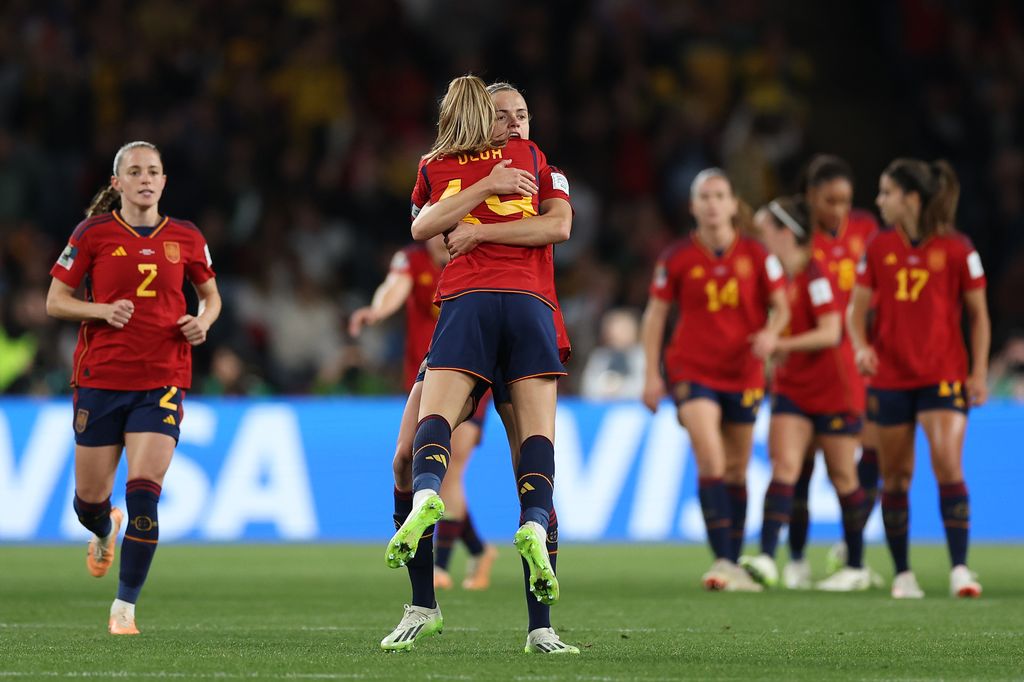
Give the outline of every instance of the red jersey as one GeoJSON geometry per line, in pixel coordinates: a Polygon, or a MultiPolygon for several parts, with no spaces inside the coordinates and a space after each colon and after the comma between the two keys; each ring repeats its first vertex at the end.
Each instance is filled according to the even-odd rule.
{"type": "MultiPolygon", "coordinates": [[[[772,393],[785,395],[807,414],[864,413],[864,384],[856,368],[853,351],[849,339],[844,337],[838,346],[807,352],[791,352],[783,364],[775,369],[772,393]]],[[[829,279],[813,259],[804,270],[787,283],[787,292],[791,313],[791,319],[786,335],[794,336],[816,329],[819,318],[829,313],[841,313],[829,279]]]]}
{"type": "MultiPolygon", "coordinates": [[[[444,269],[439,286],[439,299],[446,300],[474,291],[503,291],[536,295],[554,308],[554,303],[543,296],[552,268],[552,256],[550,247],[528,247],[483,243],[468,254],[455,259],[444,269]]],[[[486,177],[498,161],[512,160],[512,167],[530,171],[538,181],[548,165],[542,151],[531,141],[511,138],[504,148],[491,149],[474,155],[459,154],[421,163],[413,196],[413,205],[423,205],[425,195],[432,204],[454,194],[486,177]]],[[[462,220],[486,224],[508,222],[538,215],[540,196],[493,195],[475,207],[462,220]]],[[[568,201],[568,194],[563,192],[563,197],[568,201]]]]}
{"type": "Polygon", "coordinates": [[[175,322],[187,312],[182,288],[185,278],[197,286],[215,276],[206,241],[194,224],[166,217],[145,237],[115,212],[89,218],[77,226],[61,256],[51,270],[51,276],[76,289],[86,278],[88,300],[107,304],[120,299],[132,300],[135,307],[131,319],[123,329],[117,329],[102,321],[82,321],[75,354],[71,385],[124,391],[147,390],[164,386],[191,387],[191,347],[175,322]]]}
{"type": "Polygon", "coordinates": [[[811,241],[813,257],[823,272],[829,277],[838,310],[844,315],[856,280],[856,268],[870,239],[878,232],[879,226],[873,215],[866,211],[855,209],[848,214],[846,219],[834,235],[820,230],[814,230],[811,241]]]}
{"type": "MultiPolygon", "coordinates": [[[[541,247],[545,252],[542,259],[547,265],[540,274],[544,276],[539,279],[540,291],[536,292],[553,308],[553,319],[561,361],[566,364],[571,356],[571,344],[557,298],[555,287],[552,244],[541,247]]],[[[536,199],[537,209],[547,199],[562,199],[570,203],[568,179],[560,169],[545,164],[540,168],[538,178],[539,192],[536,199]]],[[[414,187],[411,200],[411,216],[414,220],[421,209],[429,202],[435,203],[456,192],[449,191],[434,200],[431,195],[431,188],[424,170],[425,164],[421,163],[417,181],[414,187]]],[[[490,156],[490,162],[483,164],[483,173],[477,180],[487,176],[496,162],[502,160],[501,156],[490,156]]],[[[526,216],[528,212],[524,211],[521,215],[513,215],[502,218],[498,222],[505,222],[519,219],[526,216]]],[[[476,180],[470,182],[458,182],[458,191],[473,184],[476,180]]],[[[464,219],[472,218],[471,222],[495,222],[491,220],[480,220],[471,214],[464,219]]],[[[443,298],[439,287],[433,301],[440,303],[443,298]]],[[[487,202],[496,201],[499,197],[490,197],[487,202]]],[[[524,247],[502,247],[510,250],[524,247]]],[[[484,245],[480,245],[470,255],[472,255],[484,245]]],[[[535,211],[528,215],[536,215],[535,211]]]]}
{"type": "Polygon", "coordinates": [[[967,236],[958,233],[931,237],[914,246],[900,229],[881,231],[868,245],[865,255],[858,267],[857,283],[877,292],[875,335],[873,345],[879,360],[878,373],[871,378],[871,386],[883,389],[910,389],[963,379],[968,375],[968,361],[961,330],[962,299],[964,292],[985,287],[986,279],[980,258],[967,236]]]}
{"type": "Polygon", "coordinates": [[[697,382],[719,391],[737,392],[753,388],[763,388],[765,384],[763,362],[752,354],[749,337],[763,328],[766,322],[771,293],[785,285],[781,264],[754,240],[740,235],[720,257],[711,251],[693,234],[669,246],[656,264],[650,295],[679,305],[679,316],[672,337],[664,353],[665,373],[670,384],[686,381],[697,382]]]}
{"type": "Polygon", "coordinates": [[[413,244],[396,253],[391,261],[390,272],[409,276],[412,280],[412,289],[405,302],[406,332],[403,373],[405,378],[406,390],[411,389],[418,374],[420,366],[427,353],[439,313],[439,308],[433,303],[437,282],[443,269],[434,260],[424,244],[413,244]]]}

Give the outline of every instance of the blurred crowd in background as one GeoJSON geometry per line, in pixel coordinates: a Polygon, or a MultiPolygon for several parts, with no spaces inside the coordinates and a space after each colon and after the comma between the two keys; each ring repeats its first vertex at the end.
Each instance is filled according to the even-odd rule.
{"type": "Polygon", "coordinates": [[[532,110],[532,137],[570,179],[575,216],[571,240],[555,249],[560,297],[576,352],[562,391],[601,398],[638,395],[643,371],[636,327],[656,255],[689,227],[688,185],[700,168],[725,167],[742,199],[753,207],[797,187],[801,167],[814,152],[837,153],[852,162],[857,174],[857,204],[872,209],[879,171],[895,156],[950,159],[963,182],[959,227],[978,245],[988,272],[995,337],[993,379],[997,394],[1024,397],[1024,8],[1013,1],[924,0],[766,3],[753,0],[598,0],[587,2],[463,0],[381,0],[374,2],[207,0],[6,0],[0,10],[0,294],[0,392],[50,395],[66,392],[76,328],[45,316],[49,270],[94,193],[108,181],[113,154],[123,142],[144,138],[161,147],[168,180],[161,211],[197,223],[210,244],[226,309],[206,344],[196,350],[194,392],[217,395],[398,393],[401,386],[402,315],[353,339],[344,333],[347,314],[368,302],[395,251],[409,242],[409,200],[418,157],[432,145],[437,104],[450,77],[467,73],[517,84],[532,110]]]}

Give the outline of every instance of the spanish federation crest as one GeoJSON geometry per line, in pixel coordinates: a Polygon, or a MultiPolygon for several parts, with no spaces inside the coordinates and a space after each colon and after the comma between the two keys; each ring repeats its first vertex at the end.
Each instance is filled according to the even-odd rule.
{"type": "Polygon", "coordinates": [[[88,422],[89,415],[89,411],[84,409],[78,409],[75,418],[75,431],[82,434],[85,430],[88,422]]]}
{"type": "Polygon", "coordinates": [[[163,243],[165,256],[170,263],[175,264],[180,262],[180,247],[179,242],[169,241],[163,243]]]}

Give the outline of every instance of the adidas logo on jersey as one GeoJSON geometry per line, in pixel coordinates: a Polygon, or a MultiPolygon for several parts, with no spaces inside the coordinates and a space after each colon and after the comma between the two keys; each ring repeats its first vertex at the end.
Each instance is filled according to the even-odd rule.
{"type": "Polygon", "coordinates": [[[110,254],[113,256],[127,256],[127,253],[123,246],[119,246],[110,254]]]}
{"type": "Polygon", "coordinates": [[[176,425],[176,421],[173,415],[167,415],[163,420],[164,423],[171,425],[176,425]]]}

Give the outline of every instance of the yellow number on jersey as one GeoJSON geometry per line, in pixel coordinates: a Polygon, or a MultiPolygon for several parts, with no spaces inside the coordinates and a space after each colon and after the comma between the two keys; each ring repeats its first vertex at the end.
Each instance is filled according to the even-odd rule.
{"type": "MultiPolygon", "coordinates": [[[[519,214],[523,217],[535,216],[536,212],[533,207],[532,198],[527,196],[505,201],[500,201],[497,195],[490,195],[484,202],[493,214],[506,217],[519,214]]],[[[457,178],[449,181],[438,201],[445,199],[458,193],[462,190],[462,180],[457,178]]],[[[481,224],[480,220],[470,213],[461,219],[462,221],[477,224],[481,224]]]]}
{"type": "Polygon", "coordinates": [[[705,286],[705,291],[708,297],[707,309],[712,312],[718,312],[724,307],[728,307],[737,308],[739,303],[739,293],[738,280],[735,277],[731,278],[720,288],[715,280],[709,280],[705,286]]]}
{"type": "Polygon", "coordinates": [[[842,291],[851,291],[856,281],[856,263],[851,259],[847,258],[839,261],[838,265],[837,286],[842,291]]]}
{"type": "Polygon", "coordinates": [[[145,275],[144,279],[139,285],[137,289],[137,296],[141,298],[144,297],[157,297],[157,292],[146,287],[157,277],[157,264],[149,263],[139,263],[138,268],[139,272],[145,275]]]}
{"type": "Polygon", "coordinates": [[[903,301],[917,301],[921,291],[929,279],[929,270],[918,268],[900,268],[896,273],[898,286],[895,296],[896,300],[903,301]]]}

